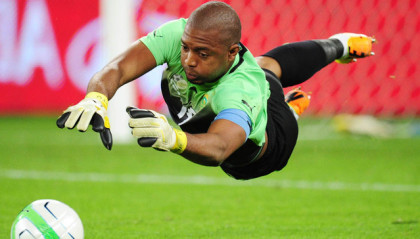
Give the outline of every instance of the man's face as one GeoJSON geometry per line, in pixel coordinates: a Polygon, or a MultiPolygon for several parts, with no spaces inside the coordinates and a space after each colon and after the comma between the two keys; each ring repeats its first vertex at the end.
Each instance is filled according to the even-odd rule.
{"type": "Polygon", "coordinates": [[[201,84],[213,81],[225,74],[231,66],[236,54],[232,55],[230,47],[222,44],[220,40],[220,34],[218,30],[203,31],[199,29],[195,29],[187,25],[181,39],[182,43],[181,52],[181,62],[187,77],[190,82],[196,84],[201,84]]]}

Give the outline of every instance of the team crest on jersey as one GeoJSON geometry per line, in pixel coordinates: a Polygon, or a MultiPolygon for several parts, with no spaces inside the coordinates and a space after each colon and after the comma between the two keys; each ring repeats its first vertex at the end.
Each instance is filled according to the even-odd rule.
{"type": "Polygon", "coordinates": [[[178,74],[175,74],[167,78],[168,84],[169,92],[172,97],[178,98],[182,105],[181,108],[176,110],[176,114],[179,120],[177,120],[179,125],[181,125],[187,122],[191,119],[200,111],[205,108],[209,104],[210,98],[209,94],[205,92],[199,91],[194,85],[190,85],[186,79],[182,75],[178,74]]]}
{"type": "Polygon", "coordinates": [[[176,85],[179,90],[186,90],[188,88],[188,84],[187,82],[181,75],[175,74],[173,77],[173,79],[176,85]]]}
{"type": "Polygon", "coordinates": [[[181,76],[183,75],[175,74],[169,79],[169,88],[171,95],[176,97],[180,98],[181,101],[183,105],[187,104],[189,102],[188,95],[187,90],[188,92],[188,82],[181,76]]]}

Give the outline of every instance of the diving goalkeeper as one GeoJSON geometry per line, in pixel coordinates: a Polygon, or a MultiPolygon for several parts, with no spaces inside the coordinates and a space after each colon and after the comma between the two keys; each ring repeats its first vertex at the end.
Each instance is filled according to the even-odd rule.
{"type": "Polygon", "coordinates": [[[162,93],[172,118],[181,128],[173,128],[168,122],[165,116],[152,110],[127,107],[127,112],[130,116],[129,125],[140,146],[176,153],[195,163],[210,166],[219,166],[229,175],[237,179],[252,179],[280,170],[286,165],[296,144],[298,133],[297,119],[308,106],[310,100],[307,94],[298,88],[284,95],[283,88],[300,84],[327,65],[335,61],[346,63],[372,55],[372,43],[374,39],[361,34],[343,33],[334,35],[328,39],[304,41],[286,44],[273,49],[261,56],[255,58],[241,42],[241,23],[237,14],[232,7],[222,2],[208,2],[197,8],[188,19],[179,19],[167,23],[135,42],[123,53],[109,63],[90,80],[85,98],[79,103],[68,108],[57,120],[58,128],[75,128],[85,132],[90,124],[95,132],[99,132],[104,146],[110,150],[112,146],[112,138],[107,112],[108,100],[112,98],[118,88],[146,73],[158,65],[168,64],[161,81],[162,93]]]}

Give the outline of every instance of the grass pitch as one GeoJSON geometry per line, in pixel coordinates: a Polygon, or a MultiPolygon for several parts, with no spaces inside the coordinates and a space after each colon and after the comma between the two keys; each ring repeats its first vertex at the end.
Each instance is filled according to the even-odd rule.
{"type": "Polygon", "coordinates": [[[281,171],[259,179],[248,181],[235,181],[224,174],[220,169],[196,165],[174,154],[141,148],[134,143],[127,145],[114,145],[110,153],[102,146],[98,135],[93,132],[80,133],[75,130],[59,129],[55,126],[55,118],[43,117],[22,118],[14,117],[2,117],[0,123],[0,238],[9,238],[12,222],[22,208],[36,199],[51,198],[65,202],[77,211],[84,224],[86,238],[243,238],[420,238],[420,138],[405,138],[383,139],[337,135],[332,131],[328,120],[307,119],[300,122],[301,134],[289,164],[281,171]],[[317,127],[322,129],[317,133],[312,130],[317,127]]]}

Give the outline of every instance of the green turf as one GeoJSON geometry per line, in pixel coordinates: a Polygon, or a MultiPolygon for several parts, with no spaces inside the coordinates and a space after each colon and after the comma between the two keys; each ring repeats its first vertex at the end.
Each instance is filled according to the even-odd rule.
{"type": "Polygon", "coordinates": [[[280,172],[247,183],[230,179],[220,169],[196,165],[176,155],[138,147],[135,143],[128,145],[115,145],[110,153],[101,144],[98,135],[92,132],[82,133],[56,128],[54,118],[2,117],[0,123],[0,238],[8,238],[13,220],[22,208],[34,200],[45,198],[52,198],[65,202],[74,208],[83,220],[86,238],[308,238],[420,238],[420,138],[379,139],[338,135],[332,131],[328,120],[305,119],[301,123],[301,135],[290,163],[280,172]],[[312,129],[321,126],[319,134],[328,137],[314,140],[312,129]],[[136,178],[136,174],[155,179],[149,182],[136,178]],[[203,184],[194,176],[202,176],[208,184],[203,184]],[[335,188],[336,184],[345,186],[335,188]],[[267,182],[275,182],[273,186],[267,182]]]}

